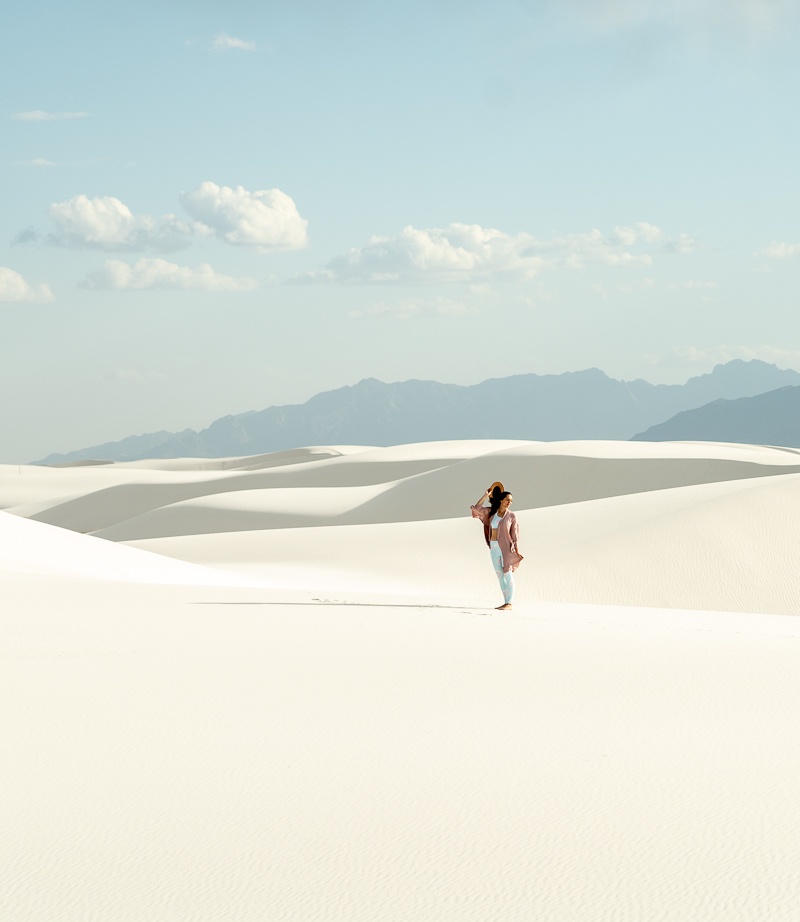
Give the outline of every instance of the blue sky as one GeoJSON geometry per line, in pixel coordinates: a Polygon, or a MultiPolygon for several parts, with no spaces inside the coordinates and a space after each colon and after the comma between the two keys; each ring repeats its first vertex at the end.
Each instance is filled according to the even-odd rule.
{"type": "Polygon", "coordinates": [[[146,431],[203,427],[221,415],[292,402],[371,376],[387,381],[424,378],[465,384],[517,373],[556,373],[596,366],[616,377],[679,382],[731,358],[757,358],[800,369],[800,181],[799,58],[800,1],[789,0],[541,0],[345,2],[41,2],[6,3],[1,13],[0,210],[0,462],[20,462],[146,431]]]}

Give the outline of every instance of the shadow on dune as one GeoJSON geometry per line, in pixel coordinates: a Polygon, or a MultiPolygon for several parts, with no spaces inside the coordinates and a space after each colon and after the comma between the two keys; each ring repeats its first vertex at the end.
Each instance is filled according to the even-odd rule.
{"type": "Polygon", "coordinates": [[[310,602],[245,601],[211,601],[191,602],[192,605],[248,606],[303,607],[362,607],[379,608],[430,609],[453,610],[468,614],[473,614],[477,612],[491,613],[494,609],[490,607],[475,607],[433,604],[383,603],[314,600],[310,602]]]}

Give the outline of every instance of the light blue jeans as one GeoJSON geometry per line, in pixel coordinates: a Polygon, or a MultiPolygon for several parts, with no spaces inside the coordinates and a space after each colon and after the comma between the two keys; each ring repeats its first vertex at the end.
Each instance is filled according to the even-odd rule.
{"type": "Polygon", "coordinates": [[[492,541],[490,545],[490,554],[493,566],[498,579],[505,603],[509,604],[513,601],[514,591],[514,581],[512,571],[503,573],[503,563],[502,552],[499,546],[498,542],[492,541]]]}

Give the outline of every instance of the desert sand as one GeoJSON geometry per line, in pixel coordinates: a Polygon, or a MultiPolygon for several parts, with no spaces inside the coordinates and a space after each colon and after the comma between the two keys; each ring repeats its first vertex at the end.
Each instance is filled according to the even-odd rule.
{"type": "Polygon", "coordinates": [[[18,922],[220,922],[368,922],[524,920],[538,922],[758,922],[796,919],[800,903],[797,711],[800,705],[799,451],[716,443],[484,442],[476,440],[391,447],[324,446],[241,459],[160,461],[59,468],[0,465],[0,629],[2,636],[3,807],[0,816],[0,917],[18,922]],[[497,478],[513,491],[523,554],[513,612],[495,612],[501,599],[480,530],[467,508],[497,478]]]}

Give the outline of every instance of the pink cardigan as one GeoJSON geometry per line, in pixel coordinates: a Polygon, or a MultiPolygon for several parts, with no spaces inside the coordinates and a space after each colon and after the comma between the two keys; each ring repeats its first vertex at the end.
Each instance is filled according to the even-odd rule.
{"type": "MultiPolygon", "coordinates": [[[[503,558],[503,572],[512,572],[517,568],[522,558],[517,552],[518,534],[519,534],[517,520],[513,512],[507,511],[500,521],[498,532],[498,542],[503,558]]],[[[489,507],[472,505],[471,510],[472,516],[481,520],[484,527],[484,535],[488,547],[490,543],[491,527],[491,515],[489,507]]]]}

